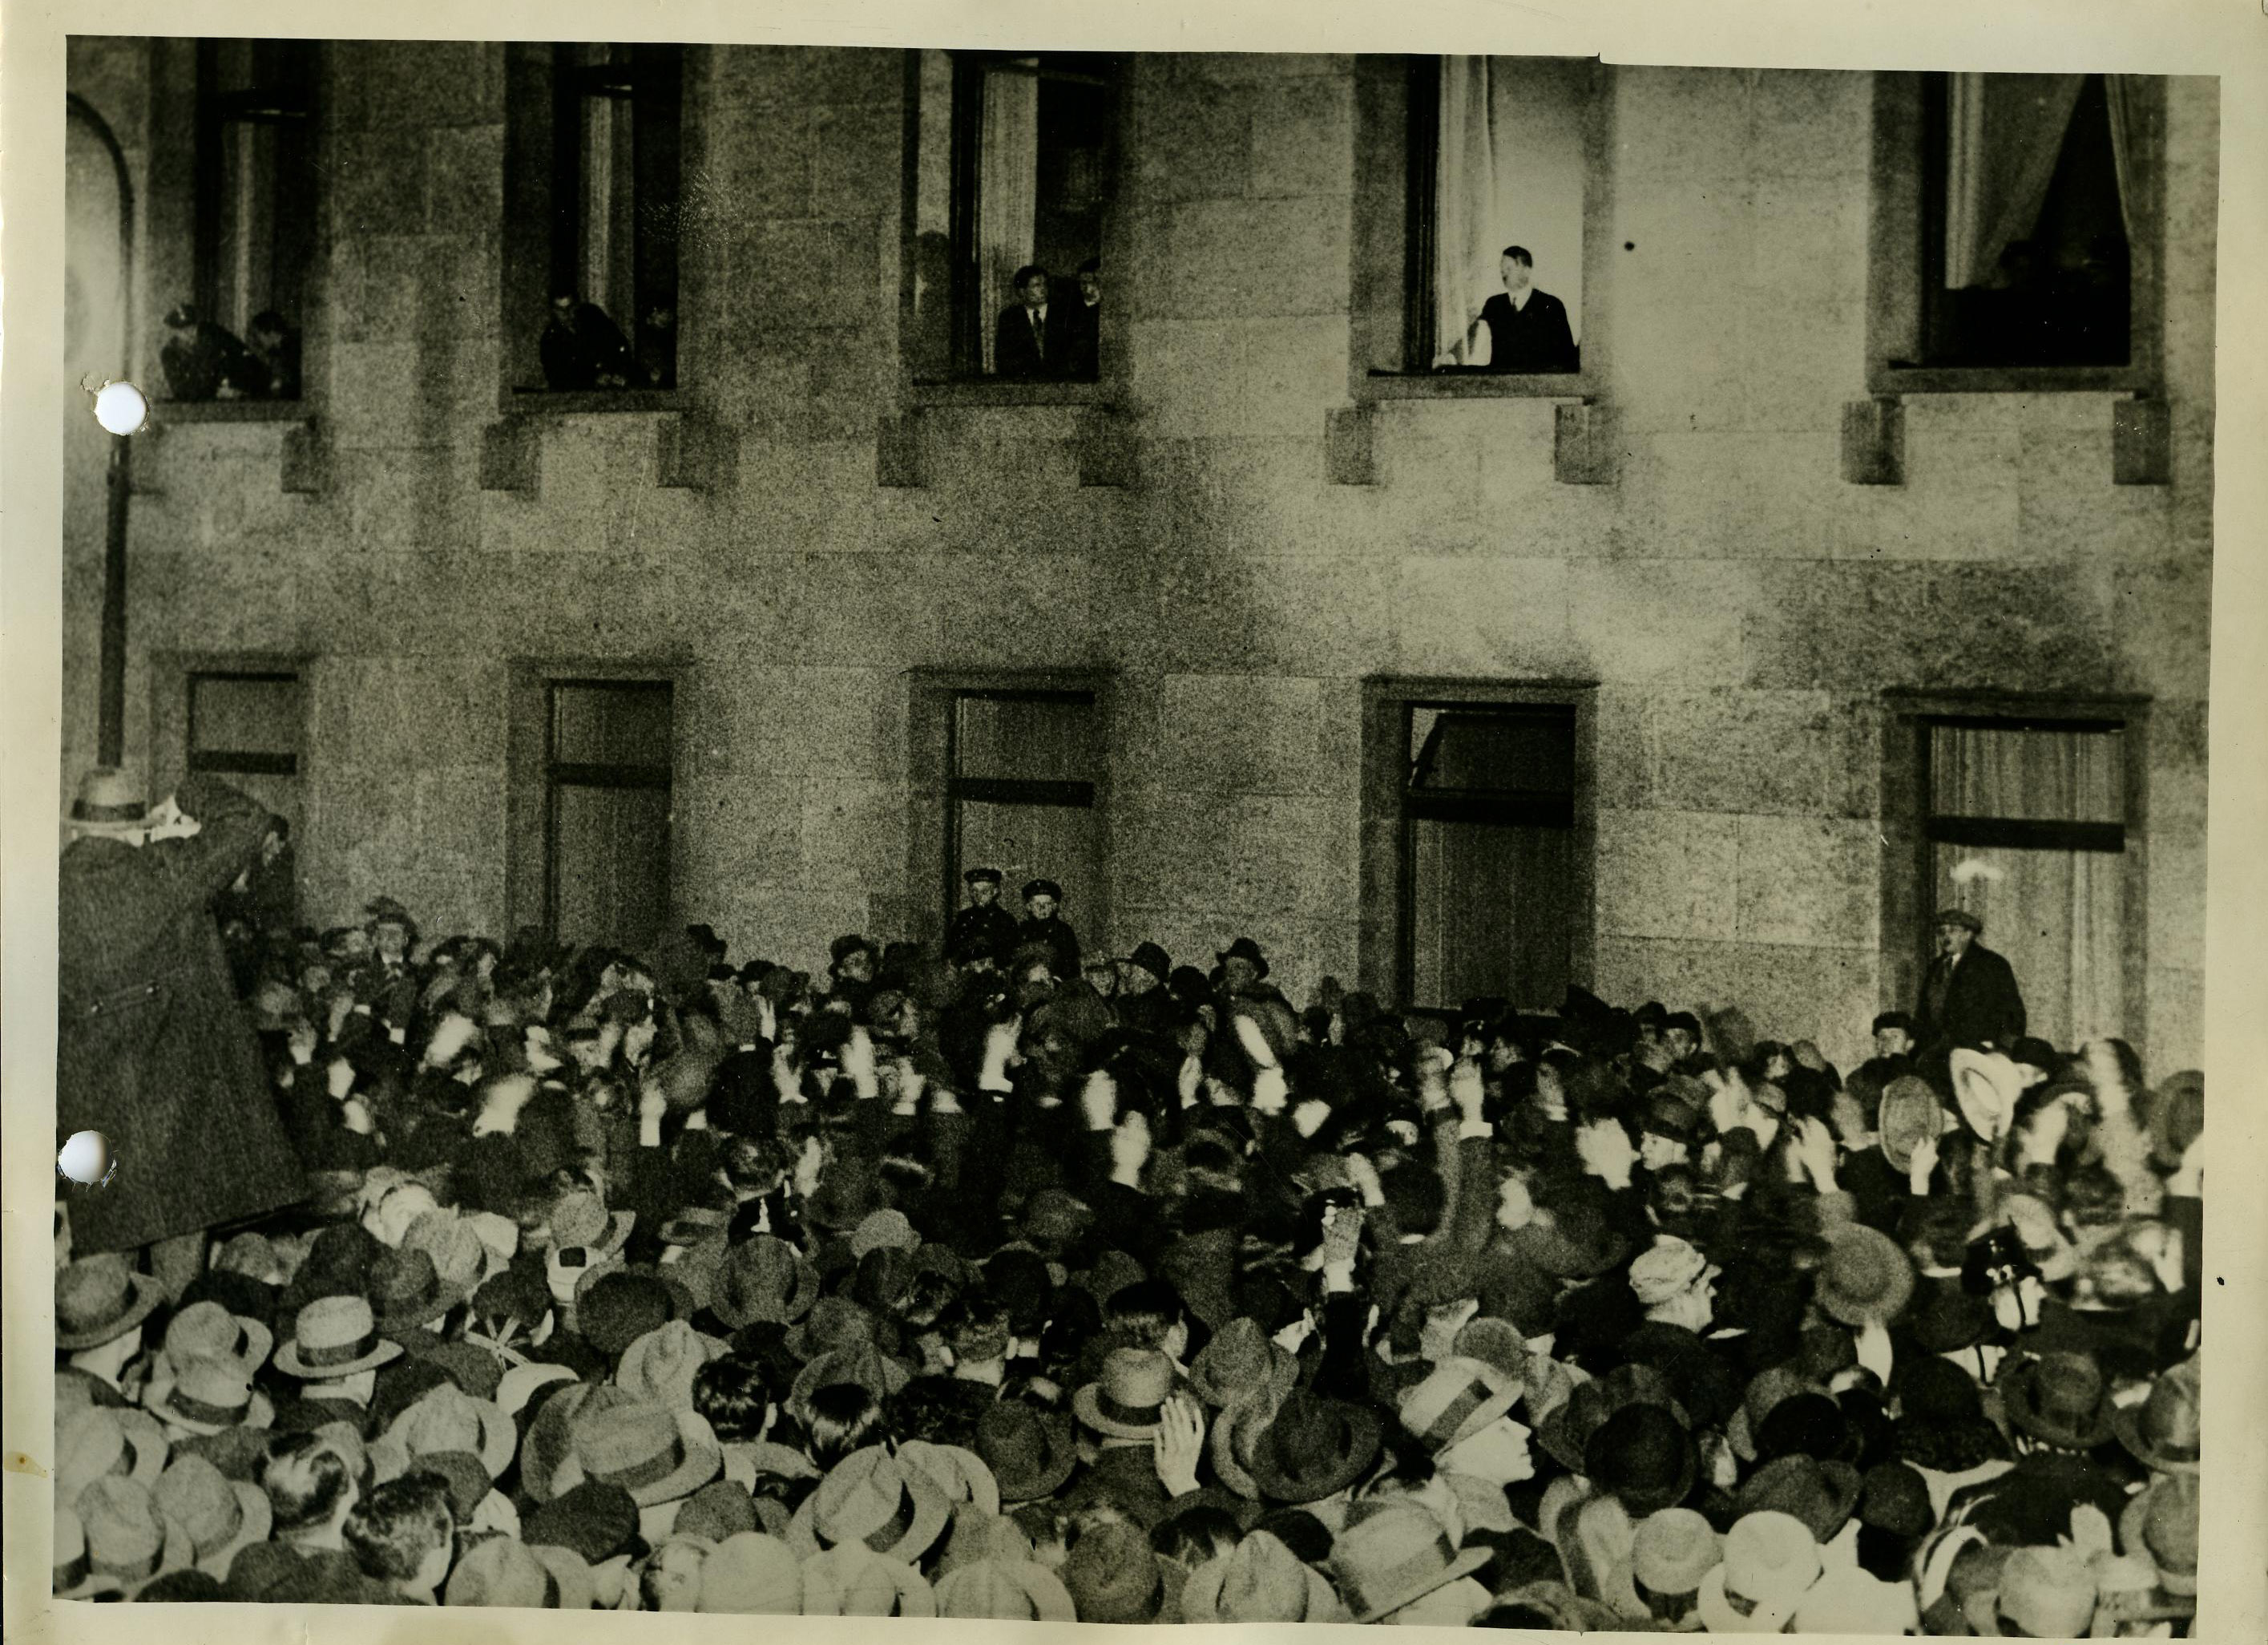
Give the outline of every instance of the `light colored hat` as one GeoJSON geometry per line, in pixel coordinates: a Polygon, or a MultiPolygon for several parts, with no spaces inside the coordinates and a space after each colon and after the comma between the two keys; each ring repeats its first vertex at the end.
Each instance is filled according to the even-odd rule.
{"type": "Polygon", "coordinates": [[[239,1427],[265,1428],[272,1426],[274,1412],[268,1396],[254,1387],[252,1367],[232,1356],[209,1354],[169,1365],[163,1379],[154,1378],[144,1390],[143,1403],[151,1416],[196,1434],[208,1435],[239,1427]]]}
{"type": "Polygon", "coordinates": [[[1709,1572],[1723,1562],[1722,1541],[1705,1516],[1692,1509],[1672,1506],[1650,1514],[1636,1526],[1631,1553],[1632,1574],[1637,1581],[1656,1593],[1673,1595],[1696,1592],[1709,1572]]]}
{"type": "Polygon", "coordinates": [[[174,1363],[197,1357],[224,1355],[239,1359],[254,1372],[265,1363],[274,1346],[273,1330],[257,1319],[233,1314],[221,1302],[206,1298],[180,1309],[167,1324],[162,1349],[166,1359],[174,1363]]]}
{"type": "Polygon", "coordinates": [[[703,1560],[696,1612],[743,1614],[798,1615],[803,1611],[802,1566],[794,1552],[776,1537],[755,1531],[742,1531],[723,1538],[703,1560]]]}
{"type": "Polygon", "coordinates": [[[686,1321],[674,1320],[637,1339],[624,1350],[615,1373],[615,1383],[674,1412],[694,1410],[693,1385],[703,1366],[727,1353],[726,1344],[698,1332],[686,1321]]]}
{"type": "Polygon", "coordinates": [[[286,1375],[306,1381],[334,1380],[381,1366],[402,1354],[400,1344],[380,1338],[369,1301],[358,1295],[334,1295],[316,1299],[301,1309],[294,1322],[292,1339],[276,1354],[275,1366],[286,1375]]]}
{"type": "Polygon", "coordinates": [[[994,1559],[976,1561],[959,1568],[941,1578],[934,1590],[938,1614],[945,1618],[1016,1621],[1074,1622],[1078,1618],[1071,1595],[1055,1572],[1032,1560],[1013,1561],[994,1559]]]}
{"type": "Polygon", "coordinates": [[[1998,1614],[2017,1624],[2030,1637],[2044,1639],[2078,1638],[2088,1635],[2099,1597],[2095,1577],[2077,1551],[2067,1547],[2021,1547],[2012,1553],[2001,1571],[1997,1603],[1998,1614]]]}
{"type": "Polygon", "coordinates": [[[922,1243],[920,1236],[903,1213],[890,1207],[869,1213],[852,1232],[850,1243],[853,1258],[863,1258],[873,1250],[894,1249],[912,1252],[922,1243]]]}
{"type": "Polygon", "coordinates": [[[2005,1054],[1963,1048],[1952,1051],[1948,1063],[1956,1101],[1962,1117],[1976,1134],[1990,1144],[2007,1136],[2021,1086],[2017,1065],[2005,1054]]]}
{"type": "Polygon", "coordinates": [[[138,1326],[164,1300],[164,1292],[155,1279],[133,1270],[125,1258],[110,1252],[71,1261],[55,1272],[55,1346],[62,1351],[77,1351],[106,1346],[138,1326]]]}
{"type": "Polygon", "coordinates": [[[529,1545],[511,1536],[494,1536],[476,1543],[460,1557],[450,1575],[442,1597],[446,1605],[586,1610],[593,1607],[596,1584],[590,1568],[571,1550],[549,1545],[529,1545]]]}
{"type": "Polygon", "coordinates": [[[1330,1560],[1338,1587],[1359,1624],[1375,1621],[1482,1568],[1493,1555],[1488,1546],[1458,1551],[1433,1515],[1417,1504],[1403,1501],[1370,1508],[1359,1504],[1331,1547],[1330,1560]]]}
{"type": "Polygon", "coordinates": [[[120,768],[98,766],[82,775],[73,802],[63,818],[72,828],[94,835],[118,836],[139,832],[151,826],[152,810],[144,786],[120,768]]]}
{"type": "Polygon", "coordinates": [[[1423,1381],[1403,1393],[1397,1409],[1403,1427],[1421,1440],[1432,1452],[1438,1453],[1478,1432],[1510,1410],[1524,1391],[1521,1381],[1490,1362],[1454,1354],[1440,1361],[1423,1381]]]}
{"type": "Polygon", "coordinates": [[[972,1504],[984,1515],[998,1516],[1000,1505],[999,1488],[991,1469],[975,1452],[963,1447],[909,1439],[899,1443],[896,1455],[901,1461],[926,1473],[943,1491],[950,1505],[972,1504]]]}
{"type": "Polygon", "coordinates": [[[1802,1598],[1795,1612],[1795,1633],[1803,1634],[1897,1635],[1919,1627],[1918,1602],[1911,1582],[1886,1582],[1859,1566],[1837,1566],[1826,1570],[1802,1598]]]}
{"type": "Polygon", "coordinates": [[[1317,1570],[1300,1561],[1285,1544],[1268,1531],[1254,1531],[1229,1553],[1198,1565],[1182,1592],[1182,1619],[1190,1622],[1248,1623],[1345,1622],[1350,1618],[1335,1589],[1317,1570]]]}
{"type": "Polygon", "coordinates": [[[2188,1596],[2197,1592],[2200,1519],[2200,1478],[2193,1472],[2154,1475],[2150,1483],[2129,1500],[2120,1519],[2120,1540],[2126,1555],[2146,1561],[2155,1573],[2157,1585],[2171,1595],[2188,1596]]]}
{"type": "Polygon", "coordinates": [[[512,1420],[495,1402],[474,1398],[451,1383],[434,1386],[401,1411],[388,1427],[388,1435],[400,1442],[411,1458],[442,1453],[462,1453],[475,1456],[492,1482],[510,1465],[519,1438],[512,1420]]]}
{"type": "Polygon", "coordinates": [[[804,1615],[929,1618],[936,1614],[935,1597],[930,1584],[911,1564],[870,1549],[862,1543],[847,1543],[808,1557],[803,1564],[804,1615]]]}
{"type": "Polygon", "coordinates": [[[785,1539],[806,1554],[821,1547],[856,1543],[905,1561],[917,1560],[937,1540],[951,1513],[946,1494],[925,1471],[890,1454],[882,1445],[869,1445],[839,1460],[797,1509],[785,1539]]]}
{"type": "Polygon", "coordinates": [[[167,1521],[180,1526],[190,1538],[197,1568],[224,1581],[237,1553],[245,1546],[268,1539],[272,1523],[272,1507],[264,1491],[255,1484],[227,1479],[210,1461],[195,1455],[173,1460],[160,1478],[152,1494],[157,1508],[167,1521]]]}
{"type": "Polygon", "coordinates": [[[1711,1265],[1697,1249],[1676,1236],[1657,1234],[1651,1248],[1636,1258],[1630,1265],[1630,1287],[1641,1305],[1651,1308],[1679,1295],[1712,1271],[1711,1265]]]}
{"type": "Polygon", "coordinates": [[[123,1475],[146,1486],[153,1486],[166,1464],[170,1446],[159,1425],[144,1412],[88,1405],[67,1410],[59,1405],[55,1414],[56,1454],[55,1501],[61,1507],[73,1506],[78,1493],[99,1479],[123,1475]]]}
{"type": "Polygon", "coordinates": [[[190,1567],[195,1560],[195,1547],[186,1529],[160,1514],[153,1491],[130,1479],[114,1477],[96,1480],[81,1494],[74,1511],[84,1537],[86,1576],[82,1587],[57,1597],[91,1597],[108,1590],[130,1594],[158,1575],[190,1567]]]}
{"type": "Polygon", "coordinates": [[[1794,1516],[1772,1510],[1745,1514],[1725,1536],[1725,1561],[1706,1574],[1698,1592],[1698,1609],[1706,1629],[1717,1633],[1777,1633],[1784,1631],[1822,1570],[1820,1548],[1811,1531],[1794,1516]]]}

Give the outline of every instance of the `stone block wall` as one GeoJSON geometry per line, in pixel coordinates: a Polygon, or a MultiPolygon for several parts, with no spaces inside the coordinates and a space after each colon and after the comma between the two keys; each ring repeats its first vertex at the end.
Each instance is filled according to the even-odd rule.
{"type": "MultiPolygon", "coordinates": [[[[1375,411],[1376,484],[1326,483],[1325,414],[1347,406],[1358,176],[1355,62],[1337,56],[1160,55],[1134,61],[1108,291],[1123,317],[1118,408],[1133,439],[1130,484],[1082,486],[1080,407],[940,402],[919,412],[920,487],[877,485],[877,419],[902,412],[897,332],[906,74],[897,52],[720,47],[690,52],[681,392],[735,444],[731,482],[710,491],[658,488],[655,417],[630,412],[543,417],[533,491],[479,490],[481,431],[499,418],[504,48],[495,44],[344,42],[327,48],[324,257],[310,323],[311,402],[328,444],[327,483],[312,496],[279,489],[279,424],[180,423],[150,441],[133,514],[130,702],[166,688],[170,657],[243,651],[304,657],[312,693],[304,893],[320,918],[392,891],[440,928],[504,926],[510,665],[528,661],[669,664],[679,676],[674,884],[682,907],[751,952],[814,966],[840,930],[902,931],[936,882],[909,875],[909,668],[1114,670],[1111,930],[1088,933],[1120,953],[1146,937],[1195,962],[1247,931],[1270,948],[1291,990],[1358,974],[1360,682],[1381,674],[1595,682],[1598,990],[1614,999],[1747,1004],[1758,1029],[1853,1057],[1881,993],[1881,693],[1885,687],[2145,693],[2154,700],[2148,826],[2151,1066],[2194,1061],[2200,1042],[2217,100],[2210,80],[2169,86],[2165,310],[2172,483],[2113,486],[2110,395],[1908,396],[1904,484],[1848,485],[1837,467],[1842,407],[1864,395],[1872,77],[1860,73],[1618,68],[1613,77],[1610,258],[1586,288],[1615,435],[1609,484],[1554,478],[1554,406],[1546,400],[1386,401],[1375,411]]],[[[72,84],[146,151],[148,42],[77,41],[72,84]]],[[[92,699],[99,532],[70,535],[67,697],[92,699]]],[[[92,715],[66,719],[66,781],[92,756],[92,715]]]]}

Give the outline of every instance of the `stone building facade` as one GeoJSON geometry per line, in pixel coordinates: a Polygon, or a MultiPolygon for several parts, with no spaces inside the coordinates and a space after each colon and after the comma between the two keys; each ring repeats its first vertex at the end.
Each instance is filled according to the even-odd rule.
{"type": "MultiPolygon", "coordinates": [[[[963,678],[1092,681],[1103,714],[1105,893],[1068,913],[1116,953],[1149,937],[1189,960],[1251,933],[1298,996],[1325,974],[1391,989],[1394,819],[1381,810],[1369,719],[1403,681],[1518,686],[1581,704],[1584,888],[1578,977],[1609,1000],[1745,1004],[1756,1028],[1855,1058],[1876,1008],[1911,1002],[1922,935],[1909,777],[1915,713],[1979,703],[2115,712],[2133,732],[2126,1029],[2157,1070],[2194,1062],[2201,1048],[2218,106],[2212,80],[2163,82],[2148,136],[2153,291],[2148,370],[2102,384],[1895,382],[1876,370],[1894,75],[1620,67],[1602,70],[1584,259],[1585,370],[1557,392],[1464,393],[1369,374],[1379,314],[1398,299],[1402,129],[1378,63],[1330,55],[1143,55],[1125,60],[1101,383],[1042,391],[911,382],[902,344],[921,75],[900,51],[698,47],[686,54],[678,387],[662,408],[517,403],[506,383],[512,72],[504,45],[366,41],[322,46],[316,111],[320,233],[306,300],[306,395],[282,417],[185,407],[136,441],[129,548],[126,754],[163,780],[181,765],[183,680],[195,668],[274,667],[300,682],[299,891],[318,924],[392,893],[441,933],[533,918],[523,699],[543,678],[626,673],[674,682],[671,895],[747,953],[823,968],[829,937],[933,933],[941,913],[933,690],[963,678]]],[[[166,122],[180,119],[184,42],[82,38],[70,46],[70,90],[114,136],[135,196],[132,370],[149,373],[187,229],[166,122]]],[[[65,781],[93,760],[104,525],[99,445],[80,442],[65,535],[65,781]]]]}

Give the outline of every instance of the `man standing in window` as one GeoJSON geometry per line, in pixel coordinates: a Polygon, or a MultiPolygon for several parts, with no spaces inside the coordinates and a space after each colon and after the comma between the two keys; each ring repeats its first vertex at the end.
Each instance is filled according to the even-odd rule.
{"type": "Polygon", "coordinates": [[[549,318],[538,343],[547,387],[554,392],[626,388],[642,379],[629,344],[618,326],[597,305],[582,301],[573,291],[563,291],[553,294],[549,318]]]}
{"type": "Polygon", "coordinates": [[[1067,374],[1075,380],[1092,380],[1099,376],[1099,328],[1101,293],[1099,258],[1089,258],[1080,264],[1077,272],[1079,302],[1068,306],[1070,343],[1067,374]]]}
{"type": "Polygon", "coordinates": [[[1982,920],[1966,909],[1948,908],[1936,918],[1937,956],[1929,967],[1918,1014],[1918,1037],[1932,1068],[1940,1067],[1952,1048],[2009,1047],[2024,1034],[2027,1011],[2008,960],[1981,944],[1982,920]]]}
{"type": "Polygon", "coordinates": [[[1017,270],[1012,282],[1020,300],[1000,313],[996,328],[994,362],[996,374],[1004,378],[1045,378],[1064,376],[1071,350],[1071,339],[1063,308],[1050,302],[1050,279],[1046,269],[1027,264],[1017,270]]]}
{"type": "Polygon", "coordinates": [[[980,867],[968,869],[963,875],[970,902],[953,915],[947,928],[946,950],[949,958],[979,948],[997,963],[1005,963],[1015,948],[1019,923],[998,901],[1004,876],[998,868],[980,867]]]}
{"type": "MultiPolygon", "coordinates": [[[[1505,247],[1498,264],[1505,291],[1489,298],[1463,340],[1468,358],[1481,325],[1487,325],[1491,341],[1488,369],[1496,373],[1572,373],[1578,369],[1578,354],[1566,310],[1560,299],[1533,286],[1533,255],[1523,246],[1505,247]]],[[[1454,364],[1454,357],[1444,355],[1435,364],[1454,364]]]]}
{"type": "Polygon", "coordinates": [[[1051,971],[1059,982],[1076,982],[1082,975],[1080,946],[1074,931],[1058,914],[1064,896],[1060,886],[1049,879],[1036,879],[1024,885],[1020,894],[1027,914],[1017,929],[1015,952],[1036,949],[1045,954],[1051,971]]]}

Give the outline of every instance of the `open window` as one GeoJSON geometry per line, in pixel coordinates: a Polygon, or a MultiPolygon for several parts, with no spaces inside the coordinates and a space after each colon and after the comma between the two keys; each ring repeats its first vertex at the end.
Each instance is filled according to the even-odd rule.
{"type": "Polygon", "coordinates": [[[668,44],[564,43],[512,46],[508,57],[506,348],[510,386],[517,395],[667,391],[677,384],[679,269],[684,97],[684,48],[668,44]]]}
{"type": "Polygon", "coordinates": [[[1383,986],[1397,1001],[1425,1009],[1455,1009],[1469,1000],[1498,999],[1533,1011],[1557,1008],[1570,983],[1587,984],[1591,970],[1594,843],[1587,690],[1383,680],[1366,686],[1363,964],[1366,986],[1383,986]]]}
{"type": "Polygon", "coordinates": [[[164,399],[176,402],[249,401],[298,402],[303,396],[302,349],[307,291],[315,254],[320,195],[315,153],[316,42],[298,41],[205,39],[195,41],[188,214],[191,236],[188,291],[159,293],[163,327],[159,354],[164,399]]]}
{"type": "Polygon", "coordinates": [[[1354,351],[1358,393],[1395,394],[1397,379],[1431,383],[1425,393],[1588,394],[1597,362],[1586,360],[1585,336],[1595,328],[1585,303],[1603,247],[1609,71],[1595,60],[1472,55],[1363,59],[1358,74],[1359,166],[1354,351]]]}
{"type": "Polygon", "coordinates": [[[2054,387],[2148,388],[2157,364],[2159,162],[2164,85],[2157,77],[2111,74],[1931,73],[1878,76],[1874,306],[1875,387],[1926,389],[2054,387]]]}
{"type": "Polygon", "coordinates": [[[1100,374],[1107,277],[1101,265],[1114,206],[1119,149],[1121,63],[1112,54],[921,50],[909,55],[912,99],[903,330],[906,362],[912,380],[1094,381],[1100,374]]]}

